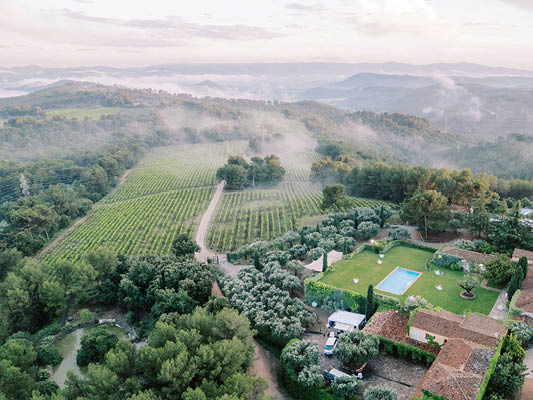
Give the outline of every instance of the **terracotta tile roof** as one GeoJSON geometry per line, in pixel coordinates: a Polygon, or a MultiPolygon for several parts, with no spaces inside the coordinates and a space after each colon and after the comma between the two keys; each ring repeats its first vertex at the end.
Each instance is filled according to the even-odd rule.
{"type": "Polygon", "coordinates": [[[419,309],[412,321],[411,326],[431,333],[449,338],[458,338],[467,340],[482,345],[494,347],[498,347],[499,338],[505,334],[506,328],[504,324],[489,317],[480,314],[472,313],[467,318],[445,311],[436,311],[424,309],[419,309]]]}
{"type": "Polygon", "coordinates": [[[516,307],[524,311],[529,313],[533,313],[533,291],[529,290],[522,290],[516,302],[516,307]]]}
{"type": "Polygon", "coordinates": [[[460,339],[450,339],[442,349],[414,394],[421,398],[421,389],[446,398],[450,400],[471,400],[476,399],[478,392],[490,364],[490,360],[495,353],[495,350],[470,342],[460,339]]]}
{"type": "Polygon", "coordinates": [[[533,252],[521,249],[515,248],[515,249],[512,255],[512,259],[515,263],[516,262],[520,259],[519,258],[524,256],[528,259],[528,263],[529,265],[533,264],[533,252]]]}
{"type": "Polygon", "coordinates": [[[417,347],[423,350],[436,354],[438,354],[438,349],[431,345],[414,340],[407,336],[407,325],[409,318],[407,314],[394,311],[396,310],[386,310],[388,311],[378,312],[373,315],[371,319],[363,329],[364,332],[377,336],[392,340],[401,343],[417,347]]]}
{"type": "Polygon", "coordinates": [[[494,258],[494,255],[481,253],[473,251],[460,249],[453,247],[445,248],[440,250],[440,253],[456,256],[471,262],[481,263],[486,264],[494,258]]]}
{"type": "Polygon", "coordinates": [[[528,272],[528,273],[522,284],[522,286],[521,290],[524,291],[533,291],[533,270],[532,273],[528,272]]]}
{"type": "Polygon", "coordinates": [[[471,208],[469,206],[456,204],[451,204],[450,206],[450,210],[453,211],[459,211],[467,213],[469,213],[471,212],[471,208]]]}

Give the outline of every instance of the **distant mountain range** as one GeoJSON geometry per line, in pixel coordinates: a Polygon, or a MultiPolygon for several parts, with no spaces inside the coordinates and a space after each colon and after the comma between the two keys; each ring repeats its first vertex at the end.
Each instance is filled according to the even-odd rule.
{"type": "Polygon", "coordinates": [[[400,112],[426,118],[442,130],[473,137],[490,139],[514,133],[533,134],[533,71],[465,63],[441,63],[422,65],[389,62],[385,63],[278,63],[226,64],[180,64],[122,68],[100,66],[64,68],[50,68],[35,66],[0,68],[0,98],[32,92],[66,79],[134,88],[149,88],[204,97],[294,101],[311,99],[352,111],[400,112]]]}

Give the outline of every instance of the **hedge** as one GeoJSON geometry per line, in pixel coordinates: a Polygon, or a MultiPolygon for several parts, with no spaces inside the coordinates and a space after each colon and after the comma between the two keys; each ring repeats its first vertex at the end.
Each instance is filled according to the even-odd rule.
{"type": "Polygon", "coordinates": [[[382,347],[386,352],[398,357],[406,359],[410,359],[413,361],[420,362],[428,366],[429,366],[433,363],[437,356],[436,354],[423,350],[415,346],[405,344],[381,337],[378,336],[378,338],[382,347]]]}
{"type": "Polygon", "coordinates": [[[516,303],[521,293],[521,291],[522,290],[518,289],[513,296],[510,301],[508,309],[509,309],[509,315],[513,316],[514,315],[518,315],[522,313],[524,311],[516,307],[516,303]]]}
{"type": "MultiPolygon", "coordinates": [[[[307,304],[311,304],[313,302],[317,302],[318,306],[322,305],[324,299],[336,291],[341,291],[343,294],[343,299],[344,301],[352,312],[365,313],[367,302],[366,296],[346,289],[341,289],[316,281],[322,277],[319,273],[317,276],[305,280],[305,300],[307,304]]],[[[378,301],[378,306],[382,304],[397,309],[401,306],[399,300],[391,297],[375,293],[373,294],[378,301]]]]}
{"type": "Polygon", "coordinates": [[[385,245],[384,252],[385,252],[396,246],[401,246],[418,249],[428,251],[434,253],[437,251],[435,248],[428,246],[422,245],[406,240],[397,240],[390,242],[386,247],[385,245]]]}
{"type": "Polygon", "coordinates": [[[427,391],[424,389],[422,389],[422,395],[423,393],[422,400],[448,400],[448,399],[442,396],[437,395],[427,391]]]}
{"type": "Polygon", "coordinates": [[[436,265],[440,267],[442,267],[449,268],[451,264],[461,264],[462,260],[461,258],[453,255],[438,253],[440,252],[436,252],[433,257],[432,262],[436,265]]]}
{"type": "MultiPolygon", "coordinates": [[[[325,388],[322,386],[310,387],[302,386],[297,380],[296,372],[291,368],[287,368],[281,361],[278,376],[278,381],[281,387],[282,387],[294,398],[300,400],[341,400],[339,397],[335,396],[328,391],[330,390],[325,388]]],[[[301,339],[296,338],[289,341],[283,350],[282,354],[288,346],[301,339]]]]}

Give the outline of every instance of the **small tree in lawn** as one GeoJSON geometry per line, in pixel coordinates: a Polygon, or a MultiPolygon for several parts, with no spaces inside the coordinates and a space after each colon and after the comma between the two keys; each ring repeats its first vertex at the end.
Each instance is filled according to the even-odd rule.
{"type": "Polygon", "coordinates": [[[364,395],[364,400],[396,400],[398,399],[397,394],[393,391],[389,389],[382,387],[376,387],[378,386],[367,389],[364,395]]]}
{"type": "Polygon", "coordinates": [[[337,346],[334,351],[334,356],[350,368],[354,370],[358,369],[365,363],[376,357],[379,352],[379,339],[371,335],[355,329],[354,331],[347,333],[341,335],[338,342],[337,346]]]}
{"type": "Polygon", "coordinates": [[[177,257],[190,257],[194,256],[194,253],[200,251],[200,246],[185,234],[179,234],[173,242],[172,246],[172,250],[173,254],[177,257]]]}
{"type": "Polygon", "coordinates": [[[472,293],[472,290],[480,286],[479,280],[474,277],[470,275],[466,275],[462,280],[458,281],[458,286],[464,289],[463,296],[471,298],[475,297],[475,294],[472,293]]]}
{"type": "Polygon", "coordinates": [[[367,321],[370,320],[370,319],[375,312],[376,308],[376,302],[373,289],[373,285],[371,283],[368,287],[367,292],[367,302],[365,315],[367,321]]]}
{"type": "Polygon", "coordinates": [[[325,272],[328,266],[327,252],[324,252],[323,257],[323,261],[322,272],[325,272]]]}

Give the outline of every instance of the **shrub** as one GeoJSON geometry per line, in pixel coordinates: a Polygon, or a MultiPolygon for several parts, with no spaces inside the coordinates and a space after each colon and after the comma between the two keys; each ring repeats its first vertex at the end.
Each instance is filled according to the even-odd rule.
{"type": "Polygon", "coordinates": [[[418,296],[409,296],[405,301],[404,308],[406,312],[410,312],[420,307],[423,308],[433,307],[432,306],[426,299],[421,296],[417,295],[418,296]]]}
{"type": "Polygon", "coordinates": [[[383,387],[373,387],[366,390],[364,396],[364,400],[396,400],[398,399],[397,394],[393,391],[383,387]]]}
{"type": "Polygon", "coordinates": [[[410,236],[411,237],[409,233],[406,229],[399,226],[393,226],[389,229],[388,238],[391,240],[399,240],[410,239],[410,236]]]}
{"type": "Polygon", "coordinates": [[[357,397],[358,384],[357,377],[355,376],[346,377],[336,377],[333,381],[331,385],[331,389],[333,394],[341,398],[346,399],[353,399],[357,397]]]}
{"type": "Polygon", "coordinates": [[[514,267],[510,260],[507,256],[502,254],[503,255],[498,255],[486,264],[484,274],[483,272],[483,277],[489,281],[495,284],[504,284],[509,281],[514,271],[514,267]]]}
{"type": "Polygon", "coordinates": [[[37,352],[38,358],[39,363],[43,365],[50,365],[55,366],[62,362],[63,358],[54,344],[54,336],[49,336],[42,339],[42,340],[37,348],[37,352]]]}
{"type": "Polygon", "coordinates": [[[451,264],[450,264],[449,268],[453,271],[459,271],[463,270],[463,268],[461,264],[457,263],[453,263],[451,264]]]}
{"type": "Polygon", "coordinates": [[[457,264],[461,263],[461,258],[456,256],[441,253],[435,252],[433,258],[431,262],[440,267],[444,267],[449,268],[451,264],[455,263],[457,264]]]}
{"type": "Polygon", "coordinates": [[[379,230],[379,224],[368,221],[365,221],[360,223],[357,229],[357,233],[365,240],[369,239],[376,236],[378,234],[379,230]]]}
{"type": "Polygon", "coordinates": [[[354,330],[354,331],[342,334],[339,339],[337,346],[334,351],[335,357],[348,366],[355,370],[378,355],[379,349],[379,339],[373,336],[358,330],[354,330]]]}
{"type": "Polygon", "coordinates": [[[92,362],[101,362],[108,351],[115,346],[118,341],[118,338],[104,327],[102,326],[96,328],[88,334],[83,336],[81,340],[81,346],[77,354],[76,361],[79,366],[85,366],[92,362]]]}

